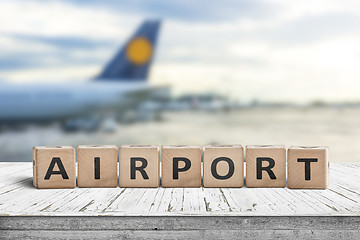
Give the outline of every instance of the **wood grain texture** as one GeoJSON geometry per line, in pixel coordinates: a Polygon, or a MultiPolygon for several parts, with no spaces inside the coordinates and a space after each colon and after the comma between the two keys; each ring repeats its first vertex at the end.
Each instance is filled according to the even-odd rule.
{"type": "Polygon", "coordinates": [[[203,187],[223,187],[227,188],[232,187],[244,187],[244,156],[243,149],[241,145],[209,145],[203,147],[203,187]],[[214,161],[215,159],[224,158],[224,157],[229,158],[233,164],[234,170],[230,170],[231,166],[228,162],[224,161],[225,160],[219,161],[215,166],[214,161]],[[215,169],[216,167],[215,174],[220,175],[215,177],[212,173],[212,163],[215,169]],[[228,179],[219,179],[219,176],[226,177],[228,179]]]}
{"type": "Polygon", "coordinates": [[[288,150],[288,187],[294,189],[326,189],[328,185],[328,164],[329,166],[328,157],[328,147],[290,147],[288,150]],[[309,163],[309,175],[307,180],[306,173],[306,167],[305,162],[298,162],[302,159],[312,159],[316,161],[309,163]]]}
{"type": "Polygon", "coordinates": [[[204,238],[209,239],[242,239],[246,238],[267,239],[275,239],[279,238],[292,239],[356,239],[360,233],[359,227],[360,223],[360,218],[353,216],[334,216],[330,217],[314,216],[308,216],[304,217],[296,216],[283,216],[279,217],[269,216],[177,216],[151,216],[83,217],[27,217],[21,216],[19,217],[0,217],[0,238],[5,239],[11,238],[26,239],[102,239],[136,238],[137,239],[190,239],[195,238],[200,239],[204,238]]]}
{"type": "MultiPolygon", "coordinates": [[[[160,182],[159,163],[159,157],[160,147],[153,145],[122,145],[119,150],[119,186],[122,187],[159,187],[160,182]],[[145,177],[139,170],[135,171],[135,179],[131,179],[131,166],[130,161],[132,157],[140,158],[144,158],[146,161],[146,168],[144,168],[146,175],[145,177]],[[146,176],[149,179],[145,179],[146,176]]],[[[141,162],[137,162],[135,166],[142,166],[141,162]]]]}
{"type": "MultiPolygon", "coordinates": [[[[307,189],[272,188],[220,188],[125,188],[86,188],[64,189],[47,189],[37,190],[32,184],[32,163],[0,163],[0,216],[138,216],[252,216],[302,216],[306,219],[311,216],[360,216],[360,185],[357,181],[360,177],[360,162],[354,163],[330,163],[330,182],[327,190],[307,189]]],[[[346,224],[338,226],[343,228],[346,224]]]]}
{"type": "Polygon", "coordinates": [[[285,146],[265,145],[253,145],[249,146],[246,146],[246,187],[285,187],[286,185],[286,151],[285,146]],[[271,176],[268,172],[264,170],[260,171],[262,176],[257,176],[257,167],[268,167],[271,163],[267,161],[261,161],[261,165],[257,166],[257,158],[271,158],[274,162],[274,166],[268,171],[272,171],[274,176],[271,176]]]}
{"type": "Polygon", "coordinates": [[[78,187],[117,187],[118,179],[117,168],[118,150],[117,146],[113,145],[81,145],[77,147],[78,165],[78,174],[77,183],[78,187]],[[96,172],[95,169],[95,165],[98,164],[96,172]],[[95,158],[97,158],[97,163],[95,164],[95,158]]]}
{"type": "Polygon", "coordinates": [[[217,230],[213,230],[209,229],[205,230],[165,230],[159,231],[155,229],[151,230],[106,230],[94,231],[90,230],[78,231],[42,231],[38,232],[29,230],[30,231],[3,231],[1,235],[4,239],[75,239],[158,239],[212,239],[285,239],[303,239],[320,240],[357,239],[360,231],[356,229],[352,230],[332,229],[329,230],[325,229],[303,229],[299,230],[285,229],[280,229],[264,230],[260,229],[254,230],[242,230],[230,229],[217,230]]]}
{"type": "Polygon", "coordinates": [[[57,188],[73,188],[76,186],[75,155],[75,148],[68,146],[38,146],[33,148],[33,184],[36,188],[40,189],[57,188]],[[59,167],[63,167],[66,175],[58,174],[55,173],[50,175],[48,179],[46,179],[46,175],[49,169],[55,172],[59,172],[59,167]],[[60,159],[55,164],[54,158],[60,159]],[[50,168],[52,161],[54,161],[54,166],[50,168]]]}
{"type": "Polygon", "coordinates": [[[319,229],[331,229],[356,230],[360,224],[360,218],[356,216],[261,216],[180,216],[160,216],[105,216],[101,217],[89,216],[68,216],[64,217],[52,216],[43,217],[39,216],[16,216],[0,217],[0,223],[4,223],[7,218],[7,224],[0,224],[0,230],[10,230],[15,229],[23,231],[26,230],[34,230],[41,231],[45,230],[56,231],[64,231],[68,230],[77,231],[85,231],[90,229],[95,231],[106,230],[157,230],[161,231],[168,230],[178,231],[181,230],[219,230],[227,228],[241,230],[272,230],[276,229],[281,230],[294,229],[292,230],[310,229],[314,227],[314,219],[317,219],[316,226],[319,229]],[[218,221],[222,219],[227,221],[218,221]]]}
{"type": "MultiPolygon", "coordinates": [[[[201,187],[201,165],[202,151],[200,147],[196,146],[178,145],[180,146],[162,146],[161,150],[162,172],[162,176],[161,185],[164,187],[201,187]],[[191,161],[191,165],[188,170],[178,173],[178,179],[174,179],[173,172],[173,166],[174,158],[185,158],[191,161]]],[[[178,168],[180,169],[185,167],[185,162],[179,160],[178,164],[178,168]]]]}

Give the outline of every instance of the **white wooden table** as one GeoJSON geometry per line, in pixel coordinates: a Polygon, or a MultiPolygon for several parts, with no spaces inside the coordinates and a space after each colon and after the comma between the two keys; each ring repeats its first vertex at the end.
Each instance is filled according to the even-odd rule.
{"type": "Polygon", "coordinates": [[[330,163],[330,187],[326,190],[293,190],[286,188],[178,188],[86,188],[37,190],[32,185],[32,167],[31,163],[0,163],[0,238],[18,237],[37,238],[59,237],[64,238],[89,238],[93,239],[98,237],[115,238],[133,237],[138,238],[181,238],[188,239],[189,237],[228,238],[260,237],[266,239],[280,237],[293,238],[318,239],[360,238],[360,163],[330,163]]]}

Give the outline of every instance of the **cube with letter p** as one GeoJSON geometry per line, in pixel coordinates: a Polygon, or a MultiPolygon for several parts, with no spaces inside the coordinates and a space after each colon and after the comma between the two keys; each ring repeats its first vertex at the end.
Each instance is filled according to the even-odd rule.
{"type": "Polygon", "coordinates": [[[162,177],[161,181],[163,187],[201,187],[201,163],[202,151],[200,147],[197,146],[180,145],[176,146],[162,146],[161,151],[162,173],[162,177]]]}

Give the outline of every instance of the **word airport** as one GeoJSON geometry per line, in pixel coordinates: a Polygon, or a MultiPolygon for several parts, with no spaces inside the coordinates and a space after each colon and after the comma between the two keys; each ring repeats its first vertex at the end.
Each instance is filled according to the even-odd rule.
{"type": "Polygon", "coordinates": [[[241,145],[211,145],[202,147],[183,145],[175,146],[169,145],[165,146],[145,145],[124,145],[119,148],[114,145],[82,145],[77,147],[77,175],[76,166],[75,148],[68,146],[56,146],[52,147],[38,146],[33,148],[33,184],[37,189],[68,188],[81,187],[119,187],[143,188],[160,186],[160,175],[162,187],[187,187],[230,188],[242,188],[246,182],[247,187],[287,187],[293,189],[326,189],[328,184],[328,147],[291,147],[287,149],[283,146],[265,145],[258,145],[246,146],[245,151],[241,145]],[[244,182],[244,168],[246,173],[244,182]]]}

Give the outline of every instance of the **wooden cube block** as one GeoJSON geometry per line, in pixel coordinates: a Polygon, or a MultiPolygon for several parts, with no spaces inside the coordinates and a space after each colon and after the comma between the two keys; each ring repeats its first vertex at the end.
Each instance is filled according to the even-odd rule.
{"type": "Polygon", "coordinates": [[[161,181],[163,187],[201,187],[201,163],[202,151],[200,147],[197,146],[179,145],[177,146],[162,146],[161,151],[162,175],[161,181]]]}
{"type": "Polygon", "coordinates": [[[78,187],[117,187],[118,178],[117,177],[117,146],[113,145],[82,145],[77,147],[78,165],[78,187]]]}
{"type": "Polygon", "coordinates": [[[203,165],[203,187],[243,187],[244,183],[244,176],[243,165],[244,167],[243,149],[241,145],[211,145],[207,146],[204,146],[203,165]]]}
{"type": "Polygon", "coordinates": [[[119,183],[120,187],[159,187],[160,182],[159,165],[159,153],[160,147],[152,145],[122,145],[119,150],[119,183]]]}
{"type": "Polygon", "coordinates": [[[76,185],[75,156],[75,149],[70,146],[56,146],[48,147],[42,146],[33,147],[33,184],[36,188],[41,189],[64,188],[74,188],[76,185]]]}
{"type": "Polygon", "coordinates": [[[286,150],[284,146],[266,145],[255,145],[251,146],[246,146],[246,187],[286,187],[286,150]]]}
{"type": "Polygon", "coordinates": [[[328,147],[290,147],[288,150],[288,188],[315,189],[326,189],[328,185],[328,147]]]}

